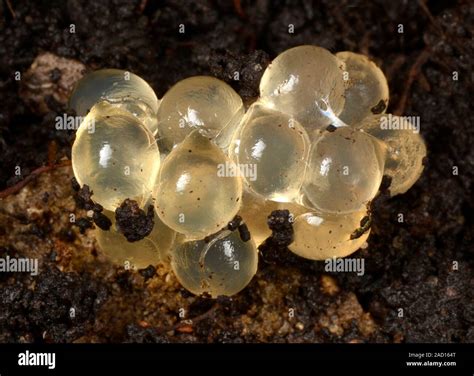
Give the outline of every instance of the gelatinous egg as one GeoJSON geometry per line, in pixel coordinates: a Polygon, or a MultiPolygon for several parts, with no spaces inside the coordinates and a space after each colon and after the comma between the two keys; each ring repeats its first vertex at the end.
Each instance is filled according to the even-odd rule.
{"type": "Polygon", "coordinates": [[[306,45],[289,49],[278,55],[266,69],[260,83],[260,94],[262,103],[273,109],[283,112],[293,117],[308,131],[328,125],[332,122],[332,118],[340,114],[344,105],[345,83],[343,78],[344,64],[326,49],[319,47],[306,45]]]}
{"type": "Polygon", "coordinates": [[[362,210],[366,205],[376,194],[379,188],[383,175],[385,155],[385,145],[373,137],[360,131],[347,127],[342,127],[332,132],[324,132],[317,142],[313,144],[309,159],[309,163],[303,188],[303,206],[310,206],[320,212],[345,213],[362,210]]]}
{"type": "Polygon", "coordinates": [[[69,107],[74,110],[78,116],[86,116],[87,114],[97,102],[105,100],[111,104],[118,106],[128,111],[141,120],[149,129],[154,135],[157,129],[157,125],[156,114],[158,109],[159,103],[155,93],[146,81],[134,74],[123,70],[115,69],[102,69],[90,73],[85,76],[77,83],[69,100],[69,107]]]}
{"type": "Polygon", "coordinates": [[[384,113],[388,105],[389,91],[387,81],[382,71],[367,56],[347,51],[336,53],[336,57],[343,61],[346,67],[348,86],[345,93],[346,98],[344,107],[339,117],[346,124],[353,125],[359,122],[366,117],[376,113],[384,113]]]}
{"type": "Polygon", "coordinates": [[[152,134],[137,118],[126,111],[102,101],[95,105],[80,125],[72,149],[72,165],[75,176],[80,185],[87,184],[93,192],[93,200],[112,212],[127,198],[136,200],[140,203],[147,199],[150,195],[160,167],[160,157],[157,145],[152,134]]]}
{"type": "Polygon", "coordinates": [[[264,199],[245,190],[244,191],[241,208],[238,214],[242,217],[243,221],[247,226],[254,241],[257,247],[265,241],[272,233],[267,223],[267,218],[273,211],[286,209],[289,210],[293,218],[309,211],[309,209],[293,203],[283,203],[264,199]]]}
{"type": "Polygon", "coordinates": [[[234,163],[213,143],[196,130],[189,135],[184,141],[172,150],[163,163],[154,193],[156,211],[163,222],[172,229],[191,238],[198,239],[214,233],[224,227],[237,213],[241,204],[242,187],[241,178],[235,175],[234,163]]]}
{"type": "Polygon", "coordinates": [[[189,134],[194,130],[199,129],[203,135],[214,140],[223,150],[228,146],[234,130],[244,114],[244,108],[241,97],[226,83],[213,77],[203,76],[195,76],[180,81],[171,88],[162,99],[158,112],[158,140],[160,148],[166,152],[170,151],[173,147],[181,142],[189,134]]]}
{"type": "Polygon", "coordinates": [[[126,268],[133,268],[140,269],[145,268],[150,265],[156,265],[163,262],[166,263],[170,261],[170,251],[176,235],[176,233],[163,224],[155,214],[154,220],[155,224],[151,233],[143,239],[136,242],[128,242],[124,235],[116,230],[115,220],[115,216],[113,212],[105,211],[104,214],[113,222],[110,230],[106,231],[99,229],[95,229],[95,235],[101,251],[113,262],[126,268]]]}
{"type": "Polygon", "coordinates": [[[174,273],[181,284],[188,290],[197,295],[207,293],[215,298],[221,295],[230,296],[237,293],[246,287],[257,271],[258,254],[253,240],[242,241],[238,231],[230,231],[226,230],[215,236],[208,242],[201,240],[184,242],[173,250],[171,263],[174,273]]]}
{"type": "Polygon", "coordinates": [[[344,257],[349,255],[357,250],[364,244],[368,237],[370,232],[369,218],[365,211],[343,214],[320,214],[312,212],[303,214],[297,217],[293,223],[294,233],[294,239],[288,248],[294,253],[305,258],[315,260],[322,260],[335,257],[344,257]]]}
{"type": "Polygon", "coordinates": [[[304,178],[310,146],[309,138],[306,132],[297,121],[278,111],[267,110],[263,116],[251,117],[246,117],[245,123],[240,127],[240,141],[236,153],[236,161],[249,189],[263,198],[283,202],[291,202],[297,198],[304,178]]]}
{"type": "Polygon", "coordinates": [[[262,105],[260,101],[256,101],[249,107],[245,114],[241,119],[240,123],[236,126],[232,136],[231,141],[227,150],[227,153],[230,158],[237,163],[237,155],[239,151],[240,141],[242,133],[241,131],[244,124],[248,123],[250,119],[254,120],[259,117],[267,115],[270,110],[267,106],[262,105]]]}
{"type": "Polygon", "coordinates": [[[391,195],[395,195],[405,193],[419,178],[424,168],[423,161],[426,156],[427,152],[424,140],[419,133],[419,125],[415,127],[416,119],[410,123],[409,117],[394,116],[390,114],[383,115],[369,116],[356,126],[371,135],[383,141],[387,146],[387,150],[384,173],[392,178],[392,180],[389,188],[391,195]]]}

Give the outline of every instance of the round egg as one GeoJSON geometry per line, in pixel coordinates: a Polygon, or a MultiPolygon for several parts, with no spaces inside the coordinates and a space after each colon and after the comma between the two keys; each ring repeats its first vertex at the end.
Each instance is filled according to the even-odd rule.
{"type": "Polygon", "coordinates": [[[344,51],[336,54],[336,57],[345,63],[346,74],[344,76],[347,80],[347,88],[345,94],[345,102],[343,110],[339,116],[342,121],[347,124],[352,125],[356,124],[369,115],[377,113],[383,113],[388,106],[389,92],[387,81],[381,69],[365,55],[344,51]]]}
{"type": "Polygon", "coordinates": [[[370,219],[365,211],[343,214],[322,214],[311,212],[297,216],[293,224],[294,234],[294,241],[289,245],[289,249],[298,256],[313,260],[323,260],[335,257],[344,257],[349,255],[358,250],[366,241],[370,232],[370,219]]]}
{"type": "Polygon", "coordinates": [[[389,188],[391,195],[395,195],[405,193],[418,180],[424,169],[423,161],[427,154],[425,143],[422,137],[419,133],[419,126],[414,125],[415,121],[411,122],[408,117],[396,116],[389,114],[369,116],[357,125],[358,128],[382,141],[387,145],[387,149],[384,174],[390,176],[392,180],[389,188]]]}
{"type": "Polygon", "coordinates": [[[93,200],[112,212],[128,197],[142,203],[149,198],[160,167],[160,156],[156,142],[150,131],[132,114],[105,101],[95,104],[77,130],[76,138],[72,147],[72,165],[75,177],[80,185],[87,184],[93,192],[93,200]]]}
{"type": "Polygon", "coordinates": [[[158,109],[159,103],[155,93],[148,83],[140,77],[130,72],[117,69],[102,69],[90,73],[86,75],[76,84],[69,100],[69,107],[74,110],[78,116],[86,116],[93,106],[100,101],[106,101],[111,104],[122,108],[135,116],[146,125],[154,135],[157,130],[157,123],[156,114],[158,109]]]}
{"type": "Polygon", "coordinates": [[[192,133],[167,156],[162,165],[154,193],[156,211],[163,222],[172,229],[191,238],[198,239],[214,233],[226,226],[234,217],[237,213],[241,204],[242,186],[241,179],[238,175],[234,163],[213,143],[196,130],[192,133]]]}
{"type": "Polygon", "coordinates": [[[263,115],[257,112],[258,116],[246,116],[244,121],[239,130],[239,146],[235,150],[236,161],[248,188],[254,193],[265,199],[283,202],[289,202],[294,201],[298,198],[300,189],[304,179],[310,146],[309,138],[305,130],[297,121],[278,111],[267,110],[263,115]]]}
{"type": "Polygon", "coordinates": [[[341,112],[344,106],[346,85],[343,78],[344,64],[326,49],[315,46],[304,45],[289,49],[277,56],[265,70],[260,83],[260,94],[262,103],[272,109],[285,113],[294,118],[310,133],[311,130],[320,128],[329,125],[341,112]]]}
{"type": "Polygon", "coordinates": [[[241,97],[226,83],[213,77],[205,76],[195,76],[180,81],[169,90],[162,99],[157,115],[158,121],[158,140],[160,148],[165,152],[169,152],[173,147],[181,142],[194,130],[199,130],[203,136],[210,138],[223,149],[227,148],[233,133],[244,113],[244,108],[241,97]]]}
{"type": "Polygon", "coordinates": [[[242,241],[238,231],[230,231],[226,230],[212,237],[207,243],[205,240],[185,241],[173,250],[171,263],[173,271],[177,278],[184,288],[197,295],[208,293],[214,298],[222,295],[227,296],[232,296],[246,287],[256,273],[258,262],[258,253],[253,240],[242,241]]]}
{"type": "Polygon", "coordinates": [[[363,132],[347,127],[341,127],[332,132],[324,132],[320,138],[313,144],[309,159],[309,163],[303,187],[302,201],[305,206],[309,206],[321,212],[338,213],[347,213],[362,210],[375,196],[378,191],[383,176],[385,155],[385,145],[373,137],[363,132]]]}

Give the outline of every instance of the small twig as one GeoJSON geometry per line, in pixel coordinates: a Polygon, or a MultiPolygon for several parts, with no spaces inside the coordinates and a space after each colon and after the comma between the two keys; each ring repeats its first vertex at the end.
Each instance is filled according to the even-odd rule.
{"type": "Polygon", "coordinates": [[[48,165],[54,165],[56,161],[57,155],[57,144],[53,139],[48,145],[48,165]]]}
{"type": "Polygon", "coordinates": [[[422,66],[426,63],[431,53],[430,49],[427,46],[419,55],[410,69],[408,75],[402,95],[398,103],[398,105],[394,113],[395,115],[399,115],[403,114],[406,106],[407,99],[413,83],[420,71],[422,66]]]}
{"type": "Polygon", "coordinates": [[[141,0],[141,1],[138,8],[139,13],[142,14],[144,11],[147,5],[148,1],[149,0],[141,0]]]}
{"type": "Polygon", "coordinates": [[[465,49],[463,45],[459,44],[459,43],[455,37],[446,33],[445,32],[441,26],[434,17],[429,9],[429,8],[426,3],[426,0],[418,0],[418,4],[429,20],[435,28],[438,33],[444,40],[448,40],[450,39],[452,44],[454,44],[460,51],[465,52],[465,49]]]}
{"type": "Polygon", "coordinates": [[[11,4],[10,0],[6,0],[6,3],[9,10],[13,18],[16,19],[16,14],[11,4]]]}
{"type": "Polygon", "coordinates": [[[239,16],[240,17],[243,19],[247,18],[246,17],[245,13],[242,7],[241,0],[235,0],[233,1],[234,9],[239,16]]]}
{"type": "Polygon", "coordinates": [[[10,195],[18,192],[30,182],[36,178],[41,174],[55,169],[57,168],[70,166],[72,161],[68,160],[61,163],[54,165],[49,165],[40,167],[36,169],[29,175],[24,179],[0,192],[0,199],[3,199],[10,195]]]}
{"type": "Polygon", "coordinates": [[[155,330],[159,335],[170,331],[177,330],[182,327],[189,325],[191,326],[209,317],[216,311],[220,304],[216,303],[208,310],[208,311],[191,319],[185,320],[171,326],[163,328],[156,328],[155,330]]]}
{"type": "Polygon", "coordinates": [[[360,50],[364,55],[369,56],[370,37],[371,34],[370,31],[366,31],[368,32],[365,32],[362,38],[360,45],[360,50]]]}
{"type": "Polygon", "coordinates": [[[444,34],[443,30],[437,22],[430,11],[424,0],[418,0],[418,3],[420,7],[425,14],[440,34],[442,36],[444,36],[444,34]]]}
{"type": "Polygon", "coordinates": [[[407,58],[403,55],[397,55],[392,61],[390,65],[387,68],[385,73],[386,73],[387,80],[390,82],[392,79],[394,75],[405,62],[407,58]]]}

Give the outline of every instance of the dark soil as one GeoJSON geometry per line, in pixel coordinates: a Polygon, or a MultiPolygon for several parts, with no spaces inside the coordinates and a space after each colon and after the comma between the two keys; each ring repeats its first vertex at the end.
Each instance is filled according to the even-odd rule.
{"type": "Polygon", "coordinates": [[[474,167],[473,78],[472,74],[474,9],[473,1],[255,1],[121,1],[4,1],[0,2],[0,191],[12,187],[40,166],[52,166],[69,155],[74,131],[57,131],[54,126],[54,118],[65,113],[64,93],[52,92],[49,87],[58,88],[60,83],[81,71],[81,64],[69,72],[58,68],[65,60],[43,73],[40,83],[53,83],[41,87],[26,73],[38,54],[46,52],[81,63],[89,70],[112,67],[130,70],[146,79],[161,97],[171,85],[181,79],[198,74],[213,75],[230,83],[247,102],[258,95],[258,82],[269,60],[291,46],[314,43],[335,52],[343,50],[366,53],[381,66],[389,81],[391,95],[388,112],[419,116],[428,151],[425,170],[419,181],[406,194],[392,198],[383,193],[374,201],[370,245],[353,256],[365,258],[365,275],[324,272],[324,264],[302,260],[282,249],[266,245],[258,274],[250,286],[232,299],[213,300],[191,296],[160,268],[139,272],[118,270],[98,256],[87,225],[83,235],[66,218],[72,210],[85,219],[85,212],[73,203],[69,167],[50,169],[21,190],[0,196],[0,254],[36,256],[42,260],[39,277],[0,274],[0,342],[8,342],[404,342],[474,342],[474,167]],[[182,322],[179,308],[183,308],[191,322],[182,322]],[[22,80],[15,80],[16,71],[21,73],[22,80]],[[70,317],[70,308],[75,308],[75,318],[70,317]],[[294,25],[294,33],[287,32],[290,24],[294,25]],[[75,33],[70,32],[70,24],[75,24],[75,33]],[[182,23],[186,33],[178,33],[182,23]],[[17,165],[22,174],[15,174],[17,165]],[[40,214],[31,209],[40,207],[40,214]]]}

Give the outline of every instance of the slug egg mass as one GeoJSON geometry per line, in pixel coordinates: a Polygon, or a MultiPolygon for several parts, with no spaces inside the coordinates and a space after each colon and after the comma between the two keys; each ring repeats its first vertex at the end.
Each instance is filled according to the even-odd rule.
{"type": "Polygon", "coordinates": [[[230,231],[226,230],[216,235],[207,242],[203,240],[191,241],[185,241],[175,248],[172,255],[172,269],[180,283],[188,290],[197,295],[207,293],[215,298],[221,295],[230,296],[237,293],[247,286],[257,271],[258,255],[254,242],[250,240],[245,242],[241,239],[238,231],[230,231]]]}
{"type": "Polygon", "coordinates": [[[169,261],[176,277],[183,287],[196,295],[207,294],[213,297],[234,295],[246,287],[257,272],[258,256],[257,248],[269,237],[262,252],[273,246],[286,246],[298,256],[312,260],[349,256],[366,243],[370,232],[370,203],[379,191],[383,175],[391,177],[391,195],[405,193],[422,174],[426,147],[419,133],[419,124],[400,116],[385,114],[389,98],[387,81],[382,71],[365,56],[346,51],[333,54],[319,46],[299,46],[283,52],[275,58],[265,71],[260,82],[260,94],[246,111],[241,98],[229,85],[213,77],[201,76],[187,78],[175,84],[159,102],[152,89],[143,79],[126,71],[109,69],[93,72],[79,81],[70,99],[70,105],[83,119],[72,148],[72,166],[79,185],[88,185],[93,192],[92,200],[103,206],[112,225],[109,231],[95,230],[97,241],[103,253],[116,263],[138,268],[169,261]],[[138,201],[132,206],[121,203],[126,199],[138,201]],[[145,216],[137,208],[149,208],[145,216]]]}
{"type": "Polygon", "coordinates": [[[242,187],[241,178],[234,175],[228,176],[224,167],[232,164],[229,158],[214,144],[197,130],[192,133],[167,156],[163,163],[154,193],[156,210],[161,220],[172,229],[191,238],[198,239],[216,232],[225,226],[237,213],[241,205],[242,187]]]}
{"type": "Polygon", "coordinates": [[[184,140],[186,136],[198,128],[204,136],[214,139],[217,144],[223,148],[227,147],[233,134],[234,129],[240,121],[244,113],[242,99],[228,84],[213,77],[203,76],[195,76],[181,81],[176,84],[167,92],[163,98],[158,111],[159,136],[158,141],[162,151],[167,152],[184,140]]]}
{"type": "Polygon", "coordinates": [[[127,198],[136,199],[139,203],[149,198],[160,167],[160,161],[158,148],[152,134],[135,116],[124,110],[102,101],[96,104],[85,118],[77,131],[76,136],[72,149],[72,165],[75,177],[80,185],[87,184],[93,192],[95,201],[108,210],[113,211],[127,198]]]}
{"type": "Polygon", "coordinates": [[[303,182],[310,145],[309,137],[304,129],[298,122],[287,115],[276,111],[268,110],[265,114],[255,117],[251,116],[247,117],[240,130],[240,140],[236,155],[236,160],[239,166],[252,166],[254,174],[244,174],[245,180],[250,190],[265,199],[284,202],[290,202],[296,200],[303,182]]]}
{"type": "Polygon", "coordinates": [[[137,75],[123,70],[115,69],[103,69],[92,72],[86,75],[77,83],[69,100],[69,107],[74,110],[78,116],[86,116],[95,104],[100,101],[106,101],[110,104],[125,109],[142,121],[154,135],[157,129],[157,124],[156,115],[159,103],[155,93],[148,83],[137,75]]]}
{"type": "Polygon", "coordinates": [[[283,112],[293,117],[308,131],[322,127],[331,123],[334,116],[339,115],[344,105],[345,83],[343,77],[344,63],[324,48],[313,46],[300,46],[285,51],[276,57],[266,69],[260,83],[260,94],[262,103],[275,110],[283,112]]]}

